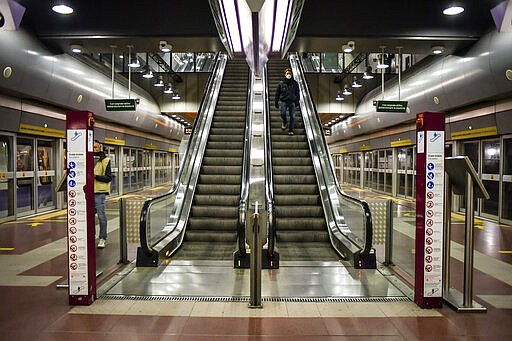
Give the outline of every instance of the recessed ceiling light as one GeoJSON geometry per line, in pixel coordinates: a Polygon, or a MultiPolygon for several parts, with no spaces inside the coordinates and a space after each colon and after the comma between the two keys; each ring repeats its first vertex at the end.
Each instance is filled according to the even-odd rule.
{"type": "Polygon", "coordinates": [[[445,49],[445,47],[440,45],[441,46],[432,46],[431,51],[432,54],[440,54],[444,53],[445,49]]]}
{"type": "Polygon", "coordinates": [[[53,11],[57,13],[65,15],[70,14],[74,12],[73,8],[65,4],[55,4],[52,8],[53,11]]]}
{"type": "Polygon", "coordinates": [[[70,46],[72,52],[77,53],[81,53],[83,50],[83,46],[79,44],[74,44],[70,46]]]}
{"type": "Polygon", "coordinates": [[[443,10],[443,14],[453,16],[451,15],[456,15],[461,13],[465,10],[464,9],[462,6],[458,6],[454,5],[443,10]]]}

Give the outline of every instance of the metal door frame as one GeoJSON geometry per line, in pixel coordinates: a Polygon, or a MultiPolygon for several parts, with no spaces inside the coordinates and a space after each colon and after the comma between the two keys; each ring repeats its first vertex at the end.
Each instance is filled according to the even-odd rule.
{"type": "Polygon", "coordinates": [[[16,169],[14,172],[15,189],[14,202],[15,206],[14,207],[15,216],[16,218],[28,216],[36,214],[37,195],[36,184],[35,180],[36,176],[36,137],[33,136],[17,135],[15,137],[15,144],[14,142],[16,156],[15,161],[16,169]],[[32,172],[33,174],[31,178],[32,180],[32,207],[29,211],[18,212],[17,201],[17,197],[18,187],[17,183],[18,179],[18,172],[24,172],[17,170],[17,163],[18,141],[20,139],[27,139],[32,140],[32,172]]]}
{"type": "MultiPolygon", "coordinates": [[[[510,174],[511,180],[507,181],[504,180],[505,175],[504,164],[505,166],[503,159],[505,150],[504,149],[505,146],[504,141],[507,140],[512,140],[512,134],[506,135],[501,136],[500,143],[501,150],[500,151],[500,157],[501,161],[500,168],[500,185],[499,189],[500,195],[500,199],[498,208],[499,218],[499,222],[508,224],[512,225],[512,219],[507,219],[503,218],[503,204],[504,194],[503,196],[504,188],[504,182],[510,182],[512,183],[512,174],[510,174]]],[[[506,175],[509,176],[509,174],[506,175]]]]}
{"type": "Polygon", "coordinates": [[[58,181],[57,174],[57,167],[56,163],[57,157],[57,147],[58,141],[56,138],[46,137],[36,137],[35,140],[34,158],[35,168],[34,170],[35,188],[34,194],[35,198],[35,214],[53,210],[57,208],[57,195],[54,196],[55,200],[53,206],[47,207],[40,209],[38,199],[39,201],[39,188],[38,181],[39,173],[38,164],[37,166],[38,158],[38,145],[39,141],[47,141],[52,144],[53,160],[51,167],[53,168],[54,173],[52,187],[52,196],[55,191],[55,185],[58,181]]]}
{"type": "MultiPolygon", "coordinates": [[[[489,141],[498,141],[500,154],[498,169],[498,196],[497,200],[498,204],[498,210],[497,215],[488,214],[483,212],[484,199],[478,199],[478,215],[484,218],[499,221],[500,214],[501,209],[502,187],[502,173],[503,161],[501,157],[503,152],[503,148],[502,139],[498,136],[499,137],[486,138],[480,140],[479,151],[480,166],[478,172],[479,177],[482,181],[497,181],[493,179],[491,180],[483,180],[483,166],[484,152],[483,148],[484,142],[489,141]]],[[[497,174],[485,173],[492,176],[497,174]]]]}
{"type": "MultiPolygon", "coordinates": [[[[12,169],[6,173],[12,173],[10,177],[12,184],[12,198],[8,198],[12,200],[12,202],[7,204],[12,204],[12,215],[9,215],[0,219],[0,223],[7,221],[14,220],[16,216],[16,206],[17,201],[16,192],[16,165],[15,152],[16,138],[16,134],[11,133],[2,131],[0,135],[12,138],[11,139],[11,145],[10,160],[12,167],[12,169]]],[[[6,174],[7,179],[9,180],[9,174],[6,174]]],[[[9,197],[9,193],[8,196],[9,197]]]]}

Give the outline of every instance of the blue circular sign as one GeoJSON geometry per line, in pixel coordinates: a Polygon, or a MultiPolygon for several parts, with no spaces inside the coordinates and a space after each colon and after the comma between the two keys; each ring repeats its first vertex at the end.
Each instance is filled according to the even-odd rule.
{"type": "Polygon", "coordinates": [[[70,161],[68,164],[68,168],[73,169],[76,167],[76,163],[74,161],[70,161]]]}

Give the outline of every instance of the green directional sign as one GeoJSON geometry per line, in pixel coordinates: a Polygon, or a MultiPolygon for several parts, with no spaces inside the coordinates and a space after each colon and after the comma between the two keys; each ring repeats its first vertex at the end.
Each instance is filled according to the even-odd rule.
{"type": "Polygon", "coordinates": [[[379,112],[386,112],[405,113],[407,110],[407,106],[408,102],[406,101],[390,101],[378,100],[380,101],[376,101],[376,111],[379,112]]]}
{"type": "Polygon", "coordinates": [[[134,111],[136,110],[136,106],[135,99],[105,99],[105,103],[106,111],[134,111]]]}

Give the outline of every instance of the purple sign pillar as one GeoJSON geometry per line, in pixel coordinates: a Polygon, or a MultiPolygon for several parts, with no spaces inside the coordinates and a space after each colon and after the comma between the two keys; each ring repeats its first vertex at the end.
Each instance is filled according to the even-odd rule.
{"type": "Polygon", "coordinates": [[[416,174],[416,232],[415,255],[415,303],[422,308],[440,308],[442,304],[443,241],[444,213],[444,181],[445,113],[425,112],[417,115],[416,125],[417,141],[416,174]]]}
{"type": "Polygon", "coordinates": [[[66,125],[67,141],[67,154],[66,158],[68,175],[67,179],[67,225],[68,247],[68,279],[69,287],[68,292],[70,305],[91,305],[96,297],[96,271],[94,201],[94,154],[93,150],[94,140],[94,114],[86,111],[69,111],[67,115],[66,125]]]}

